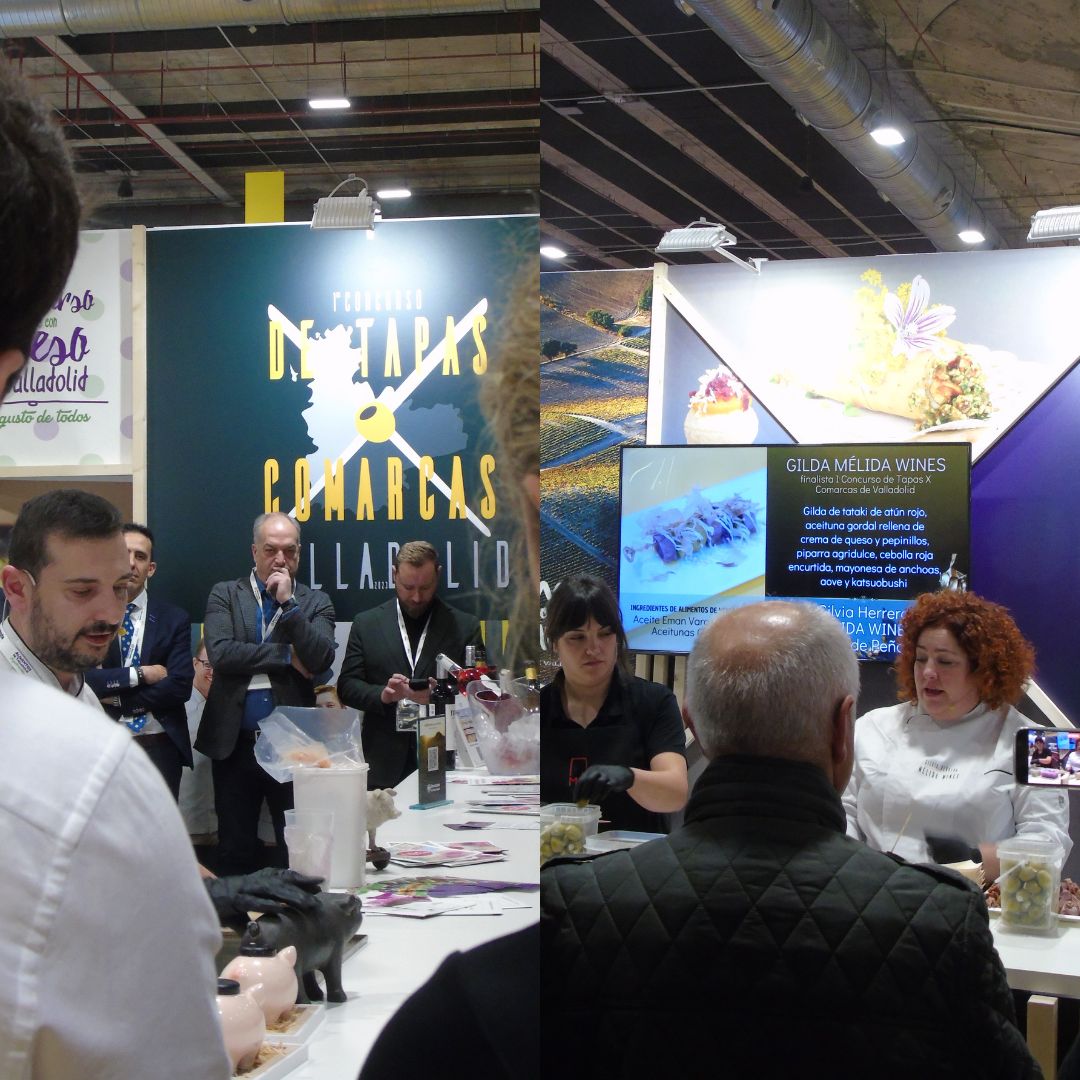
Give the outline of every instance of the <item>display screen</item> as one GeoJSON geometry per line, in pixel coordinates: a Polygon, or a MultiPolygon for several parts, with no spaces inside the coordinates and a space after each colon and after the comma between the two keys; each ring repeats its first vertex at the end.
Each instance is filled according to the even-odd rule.
{"type": "Polygon", "coordinates": [[[968,443],[856,444],[832,445],[623,447],[621,460],[619,600],[631,650],[671,653],[688,653],[700,629],[718,610],[767,598],[809,600],[826,607],[842,622],[861,658],[891,660],[896,656],[899,617],[917,594],[942,588],[968,588],[971,448],[968,443]]]}

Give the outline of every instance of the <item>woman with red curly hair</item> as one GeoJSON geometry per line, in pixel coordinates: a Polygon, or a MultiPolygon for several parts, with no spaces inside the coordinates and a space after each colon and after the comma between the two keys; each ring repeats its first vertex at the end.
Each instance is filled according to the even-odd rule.
{"type": "Polygon", "coordinates": [[[892,851],[912,861],[955,862],[969,857],[982,862],[987,881],[999,876],[996,843],[1019,834],[1053,839],[1070,852],[1068,796],[1015,784],[1012,772],[1015,730],[1033,725],[1014,708],[1034,670],[1034,652],[1005,608],[967,592],[945,591],[920,595],[901,620],[901,652],[894,668],[901,704],[864,714],[855,725],[855,767],[844,798],[849,833],[881,851],[892,851]]]}

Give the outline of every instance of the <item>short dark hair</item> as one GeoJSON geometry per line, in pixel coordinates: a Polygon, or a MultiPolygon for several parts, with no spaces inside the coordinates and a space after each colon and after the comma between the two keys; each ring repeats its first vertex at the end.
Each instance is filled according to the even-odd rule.
{"type": "Polygon", "coordinates": [[[13,348],[28,356],[36,329],[65,286],[77,250],[80,207],[75,177],[67,145],[46,106],[33,95],[27,84],[6,61],[0,60],[0,213],[0,249],[4,256],[4,286],[0,293],[0,351],[13,348]]]}
{"type": "Polygon", "coordinates": [[[23,505],[13,526],[9,547],[9,564],[36,576],[48,561],[46,547],[48,538],[53,534],[68,539],[105,539],[122,533],[122,519],[119,511],[103,497],[76,489],[59,489],[32,498],[23,505]]]}
{"type": "Polygon", "coordinates": [[[121,531],[125,534],[132,532],[139,533],[149,540],[151,547],[151,555],[152,555],[155,542],[153,534],[149,527],[144,524],[132,522],[127,522],[122,525],[121,531]]]}
{"type": "Polygon", "coordinates": [[[617,636],[620,663],[624,661],[627,648],[627,641],[617,600],[609,586],[601,579],[587,575],[573,575],[563,579],[553,593],[548,603],[545,627],[547,637],[552,644],[567,632],[584,625],[592,618],[602,627],[610,627],[617,636]]]}

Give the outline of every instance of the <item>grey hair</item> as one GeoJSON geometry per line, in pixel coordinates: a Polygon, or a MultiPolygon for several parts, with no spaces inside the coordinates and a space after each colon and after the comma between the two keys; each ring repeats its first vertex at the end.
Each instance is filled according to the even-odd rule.
{"type": "Polygon", "coordinates": [[[253,545],[257,546],[259,543],[259,534],[265,524],[272,518],[282,518],[288,521],[295,527],[297,535],[298,544],[300,540],[301,528],[299,522],[289,515],[279,511],[275,511],[261,514],[255,518],[253,525],[252,540],[253,545]]]}
{"type": "Polygon", "coordinates": [[[721,614],[698,636],[688,661],[686,706],[705,755],[710,758],[725,754],[742,754],[813,760],[827,744],[830,722],[839,703],[847,696],[857,697],[859,686],[858,664],[849,638],[839,622],[824,609],[811,603],[766,602],[771,609],[783,609],[787,621],[747,635],[741,627],[740,608],[721,614]],[[735,618],[735,622],[725,631],[725,624],[735,618]]]}

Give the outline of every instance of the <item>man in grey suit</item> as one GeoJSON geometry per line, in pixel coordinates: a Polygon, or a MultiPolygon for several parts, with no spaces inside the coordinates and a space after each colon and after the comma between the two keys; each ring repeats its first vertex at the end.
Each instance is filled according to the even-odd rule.
{"type": "Polygon", "coordinates": [[[481,643],[479,619],[449,606],[436,596],[440,567],[435,547],[421,540],[404,544],[393,557],[394,598],[355,617],[337,685],[340,702],[364,712],[362,736],[365,759],[369,765],[368,788],[392,787],[416,770],[416,733],[396,731],[397,702],[406,699],[428,704],[429,689],[412,690],[408,681],[427,679],[435,674],[435,658],[440,652],[463,664],[465,645],[481,643]]]}
{"type": "Polygon", "coordinates": [[[258,821],[264,797],[271,812],[278,850],[278,861],[284,866],[284,811],[292,807],[292,784],[278,784],[258,764],[253,754],[260,723],[278,705],[313,706],[315,702],[313,674],[331,668],[334,652],[334,611],[331,601],[322,591],[314,591],[295,581],[300,552],[300,529],[296,522],[283,513],[269,513],[254,519],[252,553],[255,567],[247,577],[215,584],[208,598],[204,630],[207,654],[215,672],[194,747],[213,760],[213,777],[219,841],[217,873],[244,874],[258,868],[258,821]]]}

